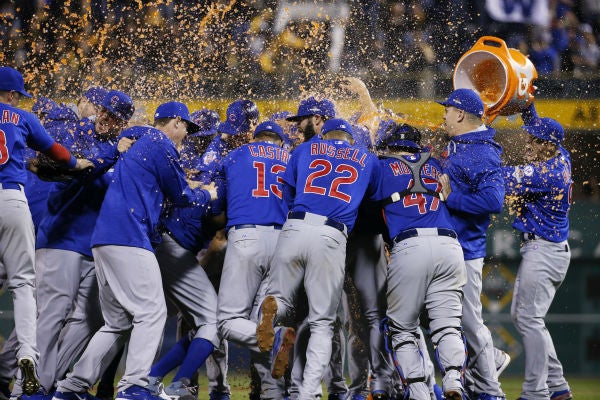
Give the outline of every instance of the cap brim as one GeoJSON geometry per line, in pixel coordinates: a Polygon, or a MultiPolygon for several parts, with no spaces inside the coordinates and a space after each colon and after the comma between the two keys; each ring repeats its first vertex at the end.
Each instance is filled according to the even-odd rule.
{"type": "Polygon", "coordinates": [[[437,103],[444,106],[448,106],[450,104],[446,101],[434,101],[437,103]]]}
{"type": "Polygon", "coordinates": [[[216,128],[214,129],[206,130],[202,130],[200,129],[192,134],[195,136],[201,136],[206,137],[211,136],[217,133],[217,129],[216,128]]]}
{"type": "Polygon", "coordinates": [[[30,98],[33,96],[24,90],[22,91],[18,91],[20,94],[26,97],[30,98]]]}
{"type": "Polygon", "coordinates": [[[188,135],[193,134],[200,131],[200,127],[198,125],[191,121],[187,120],[185,120],[187,123],[187,133],[188,135]]]}
{"type": "Polygon", "coordinates": [[[285,118],[286,121],[295,122],[299,121],[309,116],[304,116],[294,115],[296,116],[292,116],[285,118]]]}
{"type": "Polygon", "coordinates": [[[409,140],[393,140],[395,141],[385,142],[386,145],[390,147],[402,147],[415,149],[417,150],[421,148],[416,142],[409,140]]]}

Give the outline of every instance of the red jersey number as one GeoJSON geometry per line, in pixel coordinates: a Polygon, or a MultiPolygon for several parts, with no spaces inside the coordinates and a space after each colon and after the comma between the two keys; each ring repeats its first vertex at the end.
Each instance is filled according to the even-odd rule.
{"type": "Polygon", "coordinates": [[[347,203],[351,202],[351,196],[340,190],[340,186],[354,183],[358,178],[358,172],[355,167],[347,164],[339,164],[334,171],[330,161],[323,159],[317,159],[312,161],[308,168],[316,170],[307,177],[304,189],[304,193],[311,193],[321,195],[327,195],[334,198],[339,199],[347,203]],[[328,188],[317,185],[319,179],[330,174],[333,171],[337,176],[331,182],[328,188]]]}
{"type": "MultiPolygon", "coordinates": [[[[272,192],[277,198],[282,199],[282,195],[281,186],[283,183],[283,179],[279,176],[275,177],[278,184],[273,184],[269,185],[269,191],[266,187],[265,174],[266,166],[264,162],[254,161],[253,166],[256,170],[257,174],[256,181],[257,185],[252,191],[252,197],[269,197],[272,192]]],[[[286,167],[278,164],[273,164],[270,169],[270,173],[274,175],[278,175],[285,172],[286,167]]]]}
{"type": "MultiPolygon", "coordinates": [[[[404,207],[417,206],[418,208],[419,214],[425,214],[428,210],[426,209],[427,201],[426,197],[421,193],[413,193],[409,196],[405,196],[403,199],[403,203],[404,207]]],[[[437,184],[435,191],[440,194],[441,188],[441,184],[437,181],[433,179],[429,178],[423,178],[423,183],[428,184],[437,184]]],[[[429,211],[436,211],[439,206],[439,198],[435,197],[434,196],[429,208],[429,211]]],[[[411,179],[409,183],[410,188],[413,184],[413,180],[411,179]]]]}
{"type": "Polygon", "coordinates": [[[4,131],[0,129],[0,165],[3,165],[10,159],[8,149],[6,145],[6,136],[4,131]]]}

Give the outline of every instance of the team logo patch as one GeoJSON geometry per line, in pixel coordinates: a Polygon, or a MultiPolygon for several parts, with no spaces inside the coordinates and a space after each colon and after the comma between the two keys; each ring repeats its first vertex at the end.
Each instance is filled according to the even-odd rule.
{"type": "Polygon", "coordinates": [[[119,103],[119,98],[116,94],[115,96],[111,97],[110,102],[111,106],[113,109],[117,107],[119,103]]]}
{"type": "Polygon", "coordinates": [[[203,158],[203,163],[204,165],[208,165],[215,161],[217,157],[217,152],[213,150],[206,152],[203,158]]]}
{"type": "Polygon", "coordinates": [[[523,174],[526,176],[532,176],[534,171],[533,166],[529,165],[528,165],[523,168],[523,174]]]}
{"type": "Polygon", "coordinates": [[[236,121],[236,117],[235,113],[232,113],[228,115],[228,121],[232,122],[232,123],[236,121]]]}

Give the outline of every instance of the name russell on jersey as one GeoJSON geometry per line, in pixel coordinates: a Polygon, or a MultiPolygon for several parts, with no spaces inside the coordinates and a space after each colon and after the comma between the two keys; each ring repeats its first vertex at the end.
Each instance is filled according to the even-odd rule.
{"type": "Polygon", "coordinates": [[[367,154],[359,149],[355,148],[349,147],[336,148],[335,146],[324,143],[315,143],[311,145],[311,155],[326,155],[333,158],[350,160],[358,163],[363,167],[365,167],[365,161],[367,157],[367,154]],[[358,158],[360,153],[360,159],[358,158]]]}

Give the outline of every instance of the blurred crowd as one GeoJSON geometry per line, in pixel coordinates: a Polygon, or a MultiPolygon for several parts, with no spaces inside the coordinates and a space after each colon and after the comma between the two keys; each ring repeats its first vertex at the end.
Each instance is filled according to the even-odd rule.
{"type": "Polygon", "coordinates": [[[215,0],[211,1],[177,0],[140,1],[136,0],[0,0],[0,37],[2,48],[0,63],[20,68],[42,93],[59,95],[72,93],[87,83],[101,82],[132,88],[142,96],[162,91],[170,94],[198,96],[206,84],[216,80],[225,92],[228,85],[243,85],[259,81],[261,86],[278,85],[296,88],[317,83],[324,76],[341,73],[364,76],[375,75],[430,73],[445,79],[449,77],[458,58],[483,35],[496,35],[531,58],[541,76],[557,76],[584,79],[597,74],[599,64],[600,0],[539,0],[517,1],[493,0],[326,0],[322,1],[290,0],[215,0]]]}

